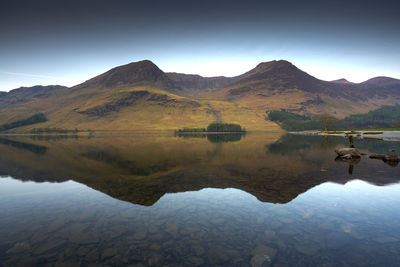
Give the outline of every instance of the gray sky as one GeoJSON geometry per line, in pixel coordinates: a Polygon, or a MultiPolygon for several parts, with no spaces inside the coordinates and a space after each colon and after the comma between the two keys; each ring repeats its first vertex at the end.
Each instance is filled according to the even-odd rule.
{"type": "Polygon", "coordinates": [[[220,75],[231,76],[241,74],[263,61],[286,59],[317,78],[331,80],[344,77],[352,81],[359,82],[375,76],[388,76],[400,78],[400,5],[394,1],[300,1],[291,0],[271,1],[123,1],[74,1],[39,1],[2,0],[0,6],[0,90],[6,91],[22,86],[57,84],[71,86],[82,82],[115,66],[149,58],[163,70],[214,76],[220,75]]]}

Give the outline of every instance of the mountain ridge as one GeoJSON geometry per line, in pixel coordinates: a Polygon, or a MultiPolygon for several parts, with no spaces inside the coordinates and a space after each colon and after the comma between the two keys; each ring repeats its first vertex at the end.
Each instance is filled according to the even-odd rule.
{"type": "MultiPolygon", "coordinates": [[[[20,88],[0,95],[0,122],[7,123],[13,120],[22,119],[33,113],[44,113],[49,118],[48,122],[38,125],[42,127],[81,128],[128,130],[133,128],[148,129],[173,129],[187,127],[205,127],[213,121],[222,121],[239,123],[247,129],[279,129],[276,124],[267,120],[265,111],[282,109],[301,114],[317,114],[326,113],[340,118],[354,113],[364,113],[384,105],[392,105],[400,103],[400,80],[387,77],[376,77],[359,84],[331,82],[320,80],[298,68],[287,60],[277,60],[261,63],[247,72],[233,77],[203,77],[199,75],[165,72],[148,59],[115,67],[80,84],[69,88],[61,86],[39,86],[28,88],[20,88]]],[[[29,127],[19,130],[27,131],[29,127]]]]}
{"type": "Polygon", "coordinates": [[[21,104],[26,102],[34,98],[44,98],[48,97],[55,92],[61,90],[69,88],[64,86],[58,85],[49,85],[47,86],[37,85],[30,87],[20,87],[16,89],[11,90],[7,92],[0,93],[0,108],[8,106],[10,104],[21,104]]]}

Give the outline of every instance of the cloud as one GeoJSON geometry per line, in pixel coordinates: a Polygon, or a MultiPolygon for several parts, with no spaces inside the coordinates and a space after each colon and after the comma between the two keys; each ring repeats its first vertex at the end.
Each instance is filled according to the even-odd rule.
{"type": "Polygon", "coordinates": [[[47,75],[34,74],[24,73],[10,72],[6,72],[2,71],[0,72],[1,74],[12,75],[18,76],[31,77],[37,78],[52,79],[62,79],[62,77],[59,77],[47,75]]]}

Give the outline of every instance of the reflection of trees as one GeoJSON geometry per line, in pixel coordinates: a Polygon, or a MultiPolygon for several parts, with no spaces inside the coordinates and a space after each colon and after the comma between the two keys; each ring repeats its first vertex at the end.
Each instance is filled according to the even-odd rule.
{"type": "Polygon", "coordinates": [[[202,133],[181,133],[177,132],[179,133],[175,133],[175,137],[176,136],[183,138],[206,138],[206,134],[202,133]]]}
{"type": "MultiPolygon", "coordinates": [[[[328,149],[340,145],[347,146],[351,145],[351,141],[347,138],[343,138],[342,136],[316,136],[304,135],[286,134],[273,144],[268,144],[264,147],[268,152],[283,155],[302,150],[308,150],[316,148],[328,149]]],[[[373,140],[354,138],[353,141],[354,146],[359,149],[367,150],[372,153],[385,154],[392,150],[400,151],[400,142],[391,141],[373,140]]]]}
{"type": "Polygon", "coordinates": [[[21,149],[27,150],[36,154],[45,154],[47,151],[47,147],[45,146],[37,145],[13,140],[5,138],[0,138],[0,144],[2,144],[10,146],[21,149]]]}
{"type": "Polygon", "coordinates": [[[227,133],[219,134],[193,133],[175,133],[175,137],[176,136],[183,138],[207,138],[207,140],[213,143],[233,142],[241,140],[242,136],[245,136],[245,133],[227,133]]]}
{"type": "Polygon", "coordinates": [[[271,153],[284,155],[287,154],[298,151],[306,151],[310,150],[314,148],[322,148],[324,149],[334,147],[340,143],[340,139],[334,139],[327,136],[312,136],[300,135],[289,134],[282,136],[276,143],[266,145],[266,149],[271,153]]]}
{"type": "Polygon", "coordinates": [[[242,137],[242,134],[207,134],[207,140],[213,143],[230,142],[240,141],[242,137]]]}

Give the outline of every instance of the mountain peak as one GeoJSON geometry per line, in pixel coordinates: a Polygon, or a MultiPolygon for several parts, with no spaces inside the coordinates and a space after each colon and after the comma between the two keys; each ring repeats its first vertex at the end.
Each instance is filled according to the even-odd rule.
{"type": "Polygon", "coordinates": [[[85,82],[86,85],[101,85],[107,87],[126,85],[134,84],[144,82],[162,82],[168,80],[168,78],[163,71],[158,68],[152,61],[148,60],[143,60],[141,61],[133,62],[128,64],[116,67],[92,79],[85,82]]]}
{"type": "Polygon", "coordinates": [[[150,60],[146,60],[148,59],[144,60],[133,62],[120,66],[119,66],[113,69],[115,69],[120,68],[125,66],[134,67],[151,68],[159,68],[150,60]]]}
{"type": "Polygon", "coordinates": [[[331,81],[332,83],[343,84],[351,84],[353,83],[349,81],[344,78],[340,78],[342,79],[339,79],[331,81]]]}
{"type": "Polygon", "coordinates": [[[253,75],[259,75],[263,73],[282,73],[291,72],[297,70],[299,70],[293,64],[288,61],[284,60],[275,60],[267,62],[263,62],[259,64],[253,69],[243,75],[246,77],[253,75]]]}
{"type": "Polygon", "coordinates": [[[294,76],[294,73],[301,72],[298,68],[288,61],[284,60],[274,60],[267,62],[263,62],[259,64],[253,69],[246,73],[242,75],[238,76],[242,79],[246,79],[253,78],[260,79],[277,75],[293,74],[294,76]]]}
{"type": "Polygon", "coordinates": [[[288,61],[284,60],[272,60],[274,61],[263,62],[257,65],[255,69],[257,69],[265,71],[271,70],[273,68],[285,68],[294,67],[294,65],[288,61]]]}

